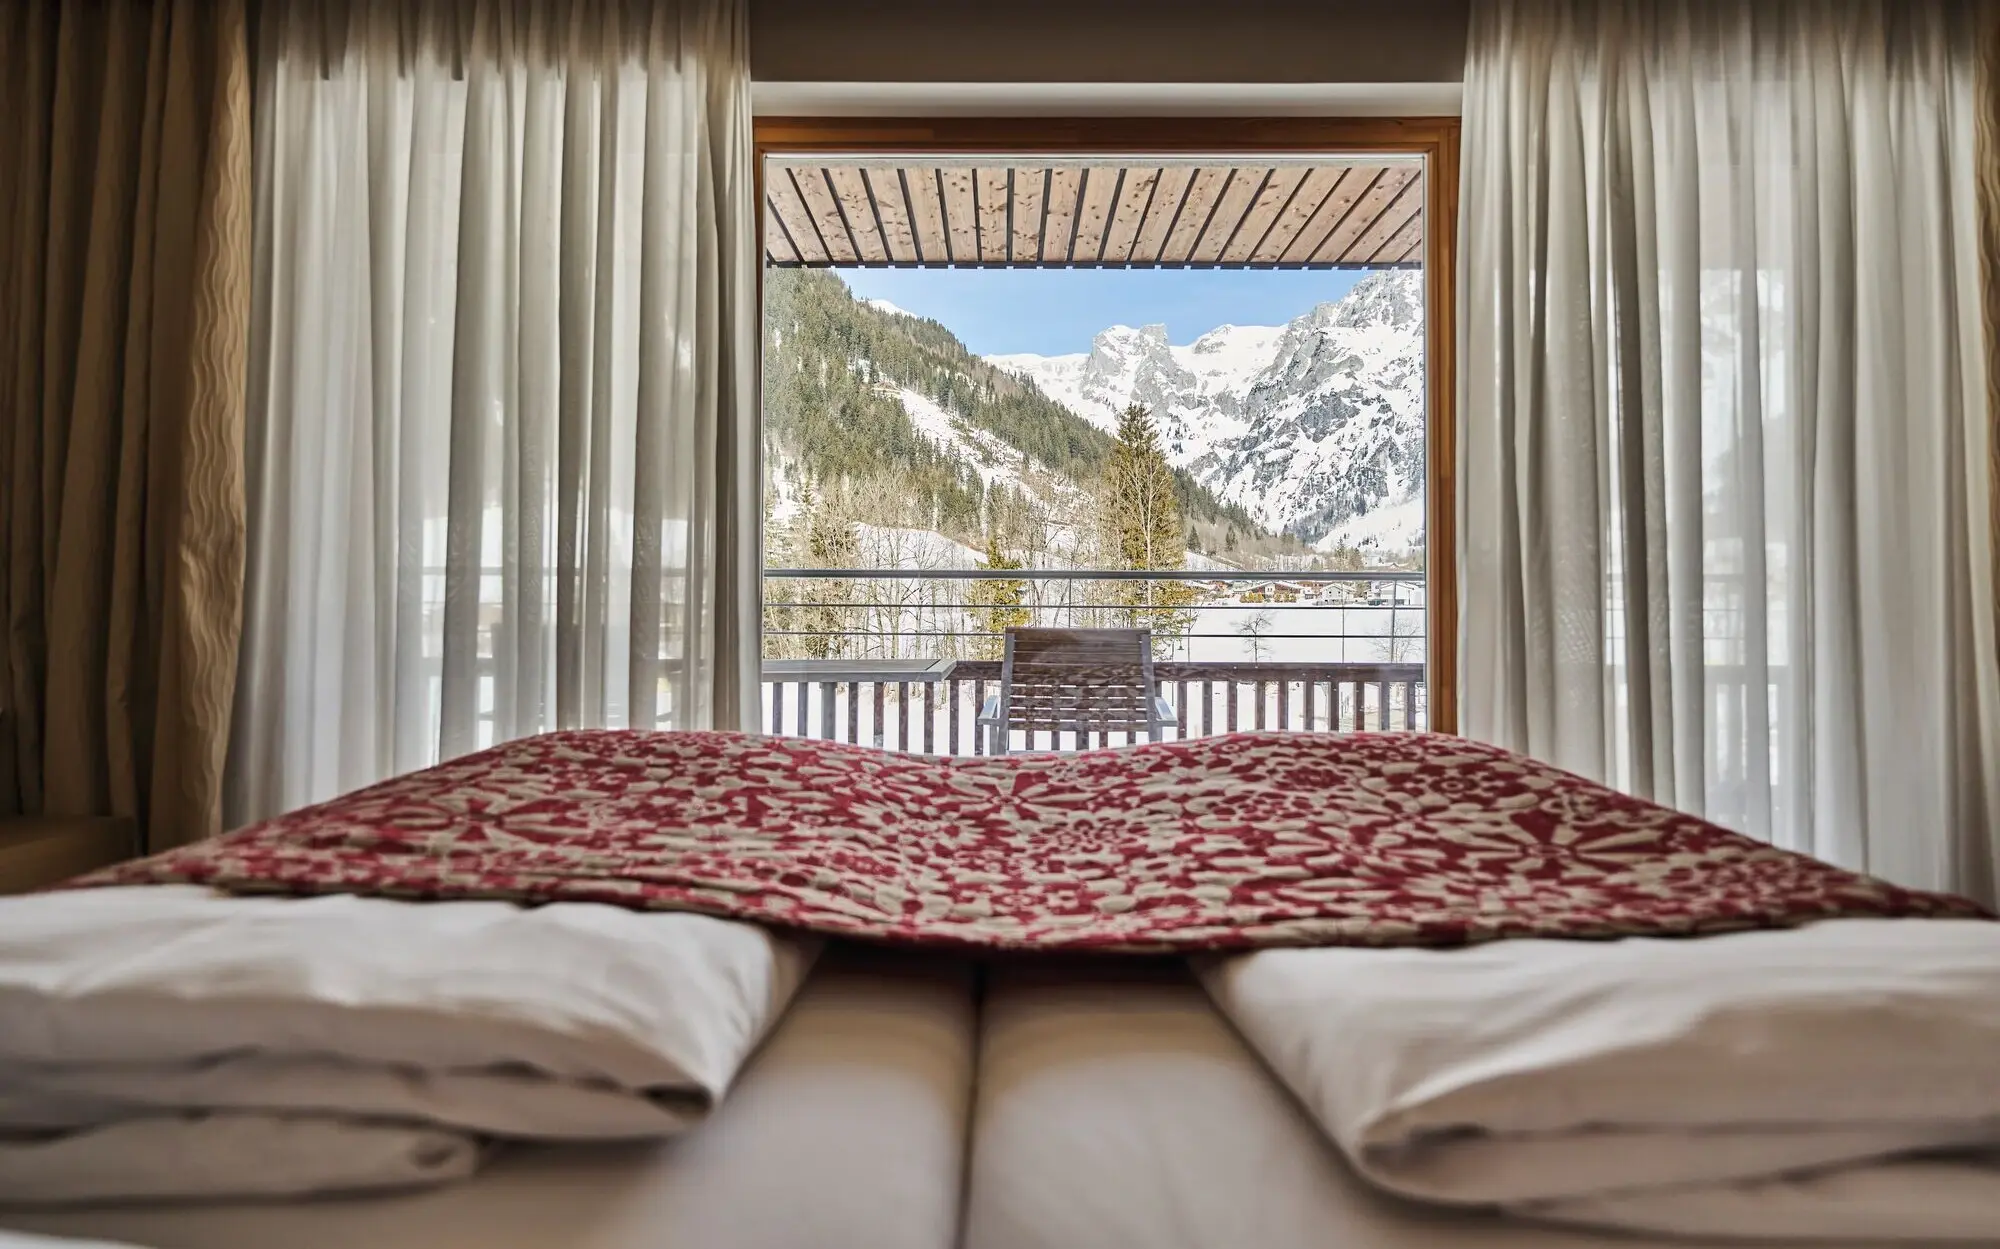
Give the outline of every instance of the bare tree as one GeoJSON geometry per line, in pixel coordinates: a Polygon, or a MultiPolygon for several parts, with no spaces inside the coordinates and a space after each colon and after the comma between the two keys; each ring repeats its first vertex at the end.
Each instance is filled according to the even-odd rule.
{"type": "Polygon", "coordinates": [[[1266,637],[1275,622],[1271,611],[1261,610],[1235,625],[1235,631],[1244,638],[1251,651],[1252,663],[1261,663],[1267,646],[1266,637]]]}

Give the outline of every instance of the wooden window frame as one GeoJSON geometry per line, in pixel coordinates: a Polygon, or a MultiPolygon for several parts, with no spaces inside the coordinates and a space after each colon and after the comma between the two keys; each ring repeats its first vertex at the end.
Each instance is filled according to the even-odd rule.
{"type": "Polygon", "coordinates": [[[1456,247],[1460,125],[1457,117],[1371,118],[879,118],[757,117],[753,124],[759,283],[764,265],[763,174],[766,156],[799,154],[914,155],[1001,153],[1025,155],[1210,154],[1225,158],[1273,153],[1418,155],[1425,159],[1426,420],[1426,645],[1429,725],[1436,732],[1458,731],[1458,574],[1456,513],[1456,247]]]}

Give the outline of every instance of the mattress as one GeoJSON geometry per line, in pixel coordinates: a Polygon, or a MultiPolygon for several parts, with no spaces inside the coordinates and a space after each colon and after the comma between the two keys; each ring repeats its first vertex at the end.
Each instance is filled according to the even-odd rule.
{"type": "MultiPolygon", "coordinates": [[[[170,1249],[530,1249],[836,1249],[865,1246],[893,1249],[1473,1249],[1684,1249],[1690,1242],[1547,1228],[1400,1201],[1367,1187],[1239,1039],[1179,962],[1058,960],[988,966],[977,974],[964,962],[850,948],[829,954],[728,1100],[699,1131],[656,1146],[517,1148],[468,1182],[415,1195],[221,1207],[144,1207],[64,1213],[0,1212],[0,1226],[170,1249]]],[[[1797,1249],[1870,1249],[1860,1242],[1787,1242],[1797,1249]]]]}
{"type": "MultiPolygon", "coordinates": [[[[1545,1227],[1402,1201],[1365,1186],[1289,1093],[1273,1080],[1180,965],[1102,964],[996,970],[984,994],[964,1249],[1111,1249],[1172,1246],[1176,1249],[1662,1249],[1698,1243],[1545,1227]]],[[[1836,1242],[1790,1242],[1793,1249],[1835,1249],[1836,1242]]],[[[1838,1249],[1880,1249],[1854,1241],[1838,1249]]]]}

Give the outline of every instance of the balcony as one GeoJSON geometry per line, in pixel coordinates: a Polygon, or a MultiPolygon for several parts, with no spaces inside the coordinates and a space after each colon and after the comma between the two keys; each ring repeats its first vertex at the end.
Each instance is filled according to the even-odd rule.
{"type": "MultiPolygon", "coordinates": [[[[1158,689],[1180,720],[1167,739],[1260,729],[1330,732],[1422,728],[1428,725],[1422,572],[1252,572],[1204,569],[1170,572],[1045,569],[768,569],[766,576],[765,653],[760,719],[770,733],[944,755],[984,754],[986,744],[974,725],[980,706],[1000,685],[1001,632],[1010,624],[1091,627],[1139,624],[1155,629],[1158,689]]],[[[1062,749],[1123,744],[1123,738],[1080,742],[1075,734],[1038,734],[1032,743],[1016,732],[1013,749],[1062,749]]]]}

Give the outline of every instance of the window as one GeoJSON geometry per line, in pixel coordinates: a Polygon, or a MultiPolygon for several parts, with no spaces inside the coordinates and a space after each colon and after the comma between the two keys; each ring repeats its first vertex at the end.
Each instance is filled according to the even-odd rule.
{"type": "Polygon", "coordinates": [[[1153,634],[1157,675],[1183,735],[1256,728],[1450,728],[1449,657],[1430,654],[1429,638],[1453,635],[1449,576],[1433,585],[1434,555],[1450,560],[1449,487],[1445,379],[1429,366],[1449,334],[1447,252],[1423,228],[1452,189],[1435,172],[1456,128],[1317,122],[1285,127],[1283,151],[1234,124],[974,123],[938,127],[919,145],[902,123],[876,132],[783,121],[760,125],[764,276],[765,726],[774,731],[954,754],[983,749],[973,720],[1000,675],[1001,635],[1010,625],[1147,626],[1153,634]]]}

